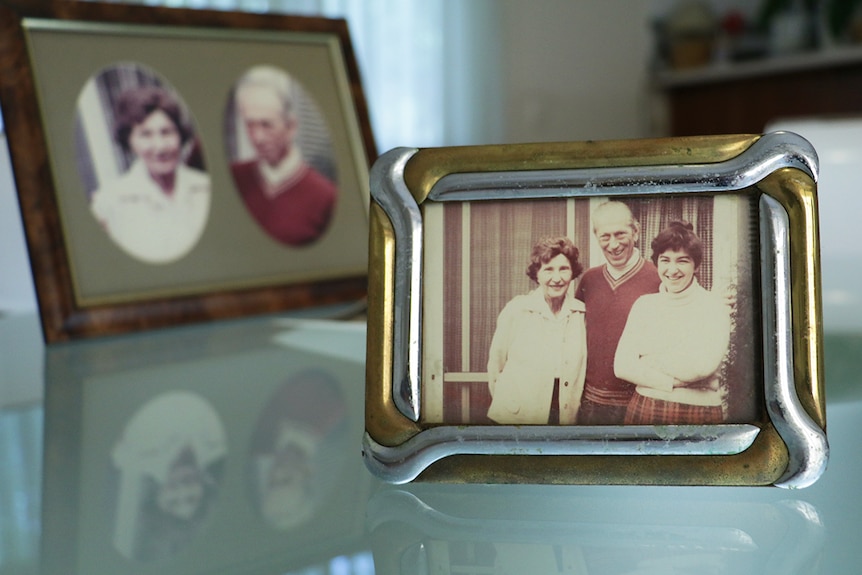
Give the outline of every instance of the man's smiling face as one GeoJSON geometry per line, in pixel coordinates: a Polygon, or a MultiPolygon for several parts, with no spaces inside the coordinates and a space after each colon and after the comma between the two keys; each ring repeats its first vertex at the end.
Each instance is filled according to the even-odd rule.
{"type": "Polygon", "coordinates": [[[617,269],[622,269],[630,259],[632,255],[639,236],[638,232],[634,227],[630,217],[621,210],[615,213],[607,213],[603,219],[595,223],[595,234],[608,264],[617,269]]]}

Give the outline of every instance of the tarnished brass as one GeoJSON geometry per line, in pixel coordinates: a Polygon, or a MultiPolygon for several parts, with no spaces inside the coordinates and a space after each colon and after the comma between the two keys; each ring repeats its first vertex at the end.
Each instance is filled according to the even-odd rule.
{"type": "MultiPolygon", "coordinates": [[[[603,178],[618,171],[622,179],[632,177],[631,189],[612,189],[607,195],[708,193],[745,193],[774,199],[787,214],[789,309],[789,351],[792,356],[791,382],[764,381],[767,396],[786,385],[810,421],[809,439],[787,439],[781,429],[796,423],[776,422],[764,404],[760,417],[748,423],[757,436],[738,452],[727,454],[695,449],[689,454],[604,454],[586,450],[560,453],[560,434],[548,434],[548,454],[541,449],[542,426],[511,427],[512,438],[524,448],[513,447],[477,424],[452,426],[410,420],[392,399],[409,391],[403,382],[393,381],[393,357],[406,351],[396,348],[396,306],[403,306],[404,262],[396,262],[397,234],[389,213],[372,200],[370,253],[365,457],[370,469],[393,483],[413,480],[462,483],[641,484],[670,485],[757,485],[806,486],[820,474],[827,458],[825,403],[824,395],[816,185],[817,156],[799,136],[778,133],[769,135],[738,135],[621,141],[521,144],[392,151],[401,154],[403,170],[392,175],[420,207],[438,201],[429,197],[447,176],[493,174],[504,179],[510,173],[506,198],[481,189],[482,199],[512,199],[519,195],[518,181],[528,173],[553,172],[571,176],[573,184],[563,195],[574,198],[606,195],[600,186],[590,189],[577,183],[581,174],[598,169],[603,178]],[[414,456],[428,458],[417,473],[395,469],[414,456]],[[796,472],[805,456],[793,455],[801,449],[814,455],[816,469],[796,472]],[[445,439],[427,439],[432,431],[445,439]],[[751,165],[763,172],[752,176],[751,165]],[[495,441],[507,446],[495,449],[495,441]]],[[[576,424],[563,443],[578,439],[576,424]]],[[[422,262],[406,262],[419,269],[408,273],[421,273],[422,262]]],[[[417,340],[410,339],[409,345],[422,345],[421,331],[417,340]]],[[[783,246],[775,246],[779,258],[785,256],[783,246]]],[[[372,172],[372,199],[377,185],[372,172]]],[[[408,298],[422,298],[422,293],[409,293],[408,298]]],[[[772,294],[762,294],[764,301],[772,302],[772,294]]],[[[781,334],[764,335],[767,342],[781,334]]],[[[706,437],[713,426],[703,426],[706,437]]],[[[424,401],[421,396],[406,401],[424,401]]]]}

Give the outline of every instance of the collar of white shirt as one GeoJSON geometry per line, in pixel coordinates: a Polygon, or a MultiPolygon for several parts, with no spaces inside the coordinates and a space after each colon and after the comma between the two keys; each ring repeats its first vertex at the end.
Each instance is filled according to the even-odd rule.
{"type": "Polygon", "coordinates": [[[293,145],[288,154],[277,166],[271,166],[265,162],[259,162],[261,172],[269,188],[273,195],[282,189],[281,184],[297,176],[300,172],[304,163],[303,155],[300,149],[297,145],[293,145]]]}
{"type": "Polygon", "coordinates": [[[612,278],[618,279],[624,275],[636,265],[641,256],[638,248],[634,248],[631,257],[622,269],[618,269],[608,264],[606,264],[607,271],[612,278]]]}

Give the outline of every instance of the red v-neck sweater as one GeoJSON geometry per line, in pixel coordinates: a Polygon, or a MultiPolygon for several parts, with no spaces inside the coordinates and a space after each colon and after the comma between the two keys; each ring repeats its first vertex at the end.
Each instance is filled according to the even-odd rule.
{"type": "Polygon", "coordinates": [[[586,309],[587,363],[584,396],[588,400],[605,405],[626,405],[634,392],[633,385],[614,376],[614,359],[617,347],[632,306],[641,295],[658,292],[660,281],[656,267],[650,262],[641,258],[635,266],[616,281],[608,274],[606,264],[586,270],[578,286],[576,297],[584,302],[586,309]]]}
{"type": "Polygon", "coordinates": [[[264,181],[255,162],[251,161],[233,165],[232,169],[234,180],[250,213],[270,236],[282,243],[293,246],[302,246],[315,241],[325,232],[330,222],[336,201],[337,189],[334,184],[309,166],[304,166],[298,175],[280,186],[279,193],[271,198],[266,195],[264,181]]]}

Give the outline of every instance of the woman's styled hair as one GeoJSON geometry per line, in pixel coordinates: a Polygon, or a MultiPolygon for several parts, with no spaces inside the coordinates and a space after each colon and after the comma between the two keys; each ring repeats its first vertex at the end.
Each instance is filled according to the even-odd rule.
{"type": "Polygon", "coordinates": [[[537,281],[537,273],[542,266],[558,255],[562,254],[568,259],[571,265],[573,278],[579,276],[584,267],[578,262],[579,251],[568,237],[548,237],[540,240],[534,245],[531,254],[530,263],[526,270],[526,275],[534,281],[537,281]]]}
{"type": "Polygon", "coordinates": [[[672,222],[654,238],[651,244],[653,264],[657,265],[659,256],[669,250],[686,252],[692,259],[696,269],[700,267],[703,257],[703,248],[701,240],[693,230],[693,226],[685,221],[678,220],[672,222]]]}
{"type": "Polygon", "coordinates": [[[183,113],[178,100],[168,91],[162,88],[153,86],[143,86],[129,89],[121,93],[115,107],[115,138],[125,151],[129,151],[129,139],[134,126],[141,123],[151,114],[156,111],[162,111],[170,118],[177,128],[182,145],[189,139],[191,132],[183,120],[183,113]]]}

